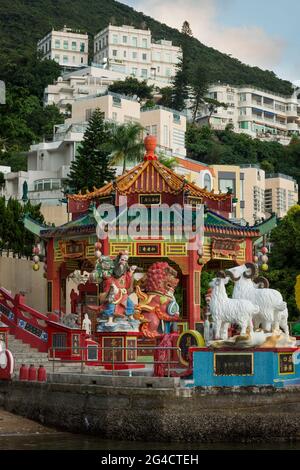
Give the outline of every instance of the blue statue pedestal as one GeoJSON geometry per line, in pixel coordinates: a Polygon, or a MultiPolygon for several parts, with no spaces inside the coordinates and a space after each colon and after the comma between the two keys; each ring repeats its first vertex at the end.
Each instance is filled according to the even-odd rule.
{"type": "Polygon", "coordinates": [[[214,349],[203,347],[191,347],[190,352],[192,357],[194,386],[205,387],[238,387],[261,386],[270,386],[278,388],[294,385],[300,385],[300,348],[265,348],[243,349],[231,349],[227,348],[221,349],[214,349]]]}

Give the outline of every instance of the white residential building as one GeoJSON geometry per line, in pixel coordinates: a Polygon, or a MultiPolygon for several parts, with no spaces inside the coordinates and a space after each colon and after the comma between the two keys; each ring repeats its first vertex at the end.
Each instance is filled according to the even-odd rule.
{"type": "Polygon", "coordinates": [[[148,29],[137,29],[128,25],[118,26],[109,25],[94,37],[94,62],[100,64],[105,65],[108,69],[121,72],[125,74],[145,79],[151,78],[167,84],[175,74],[176,66],[182,55],[181,47],[173,46],[171,41],[161,40],[156,42],[152,41],[151,31],[148,29]]]}
{"type": "Polygon", "coordinates": [[[83,98],[79,98],[74,101],[72,107],[72,114],[70,118],[65,121],[66,125],[87,123],[94,111],[98,108],[104,113],[104,117],[106,120],[115,122],[121,124],[128,122],[140,122],[140,103],[135,99],[111,92],[107,92],[101,96],[95,95],[89,95],[83,98]]]}
{"type": "MultiPolygon", "coordinates": [[[[55,104],[59,109],[61,113],[68,114],[70,107],[76,99],[86,97],[89,95],[103,95],[108,89],[109,85],[110,85],[117,81],[124,81],[128,75],[117,71],[106,69],[102,66],[96,65],[94,65],[66,73],[56,79],[54,83],[47,86],[44,91],[44,106],[55,104]]],[[[154,79],[148,79],[147,83],[154,86],[157,89],[164,87],[165,83],[153,78],[154,79]]],[[[136,78],[142,80],[141,76],[136,78]]]]}
{"type": "Polygon", "coordinates": [[[234,131],[247,134],[254,138],[258,138],[264,140],[276,140],[283,144],[288,144],[293,134],[300,135],[300,107],[297,100],[297,92],[289,97],[277,94],[250,86],[234,86],[219,84],[209,86],[209,97],[214,99],[226,105],[226,107],[218,107],[210,116],[207,108],[202,110],[197,121],[200,123],[207,123],[208,119],[211,126],[215,129],[220,130],[224,129],[228,124],[232,125],[234,131]]]}
{"type": "Polygon", "coordinates": [[[169,156],[184,157],[186,156],[185,140],[186,126],[186,116],[180,112],[160,106],[156,106],[153,108],[141,108],[140,123],[144,128],[146,133],[148,133],[157,137],[157,150],[162,152],[169,156]]]}
{"type": "Polygon", "coordinates": [[[75,69],[79,67],[84,67],[88,65],[88,37],[87,33],[83,33],[77,32],[65,26],[61,31],[52,30],[38,42],[37,48],[42,54],[42,58],[45,59],[55,60],[61,66],[67,69],[75,69]]]}

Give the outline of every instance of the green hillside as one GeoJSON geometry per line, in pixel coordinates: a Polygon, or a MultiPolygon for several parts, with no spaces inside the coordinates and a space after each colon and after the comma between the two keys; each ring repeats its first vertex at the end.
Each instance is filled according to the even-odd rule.
{"type": "MultiPolygon", "coordinates": [[[[182,37],[180,32],[145,15],[124,4],[111,0],[14,0],[0,0],[0,56],[5,56],[5,60],[18,61],[18,56],[35,51],[37,41],[48,31],[53,28],[61,28],[65,25],[88,32],[91,36],[106,26],[110,22],[118,25],[129,24],[138,27],[149,27],[155,39],[162,38],[172,40],[175,45],[181,45],[182,37]]],[[[206,46],[194,38],[189,38],[188,54],[195,64],[200,63],[206,67],[208,77],[211,82],[219,81],[231,84],[250,84],[282,94],[291,94],[291,83],[280,79],[271,71],[264,71],[256,67],[250,67],[233,58],[214,49],[206,46]]]]}

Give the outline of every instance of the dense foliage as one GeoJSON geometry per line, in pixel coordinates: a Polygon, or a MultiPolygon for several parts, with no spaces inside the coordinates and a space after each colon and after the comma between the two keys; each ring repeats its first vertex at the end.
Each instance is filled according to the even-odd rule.
{"type": "MultiPolygon", "coordinates": [[[[0,40],[1,62],[4,56],[5,61],[15,63],[18,55],[23,57],[27,53],[32,54],[35,50],[37,41],[48,31],[53,27],[62,28],[65,24],[70,27],[86,31],[91,35],[93,35],[108,25],[109,22],[119,25],[126,24],[141,28],[150,28],[155,39],[165,39],[173,41],[175,45],[181,45],[187,37],[188,45],[187,51],[188,57],[196,64],[204,64],[210,81],[214,82],[219,80],[231,84],[250,84],[276,92],[286,94],[291,93],[291,86],[289,82],[278,79],[272,71],[264,71],[256,67],[251,67],[242,63],[238,60],[204,45],[199,41],[191,36],[191,32],[185,27],[182,33],[143,14],[124,4],[111,0],[17,0],[13,3],[9,0],[1,0],[0,7],[0,25],[1,35],[0,40]]],[[[92,41],[90,41],[91,52],[93,48],[92,41]]]]}
{"type": "Polygon", "coordinates": [[[289,319],[292,320],[299,318],[299,310],[297,309],[295,297],[295,286],[297,277],[300,272],[300,259],[299,255],[300,249],[300,205],[296,205],[288,211],[287,215],[283,218],[275,229],[271,233],[272,251],[269,258],[270,271],[264,274],[270,281],[270,286],[280,291],[288,305],[289,315],[289,319]]]}
{"type": "Polygon", "coordinates": [[[152,98],[153,86],[149,86],[146,81],[140,81],[136,78],[132,77],[128,77],[123,81],[116,81],[108,87],[109,91],[133,97],[135,96],[141,101],[152,98]]]}
{"type": "Polygon", "coordinates": [[[63,117],[55,106],[43,107],[42,99],[44,88],[60,74],[60,67],[53,61],[41,61],[35,54],[31,55],[25,52],[23,56],[14,51],[5,53],[0,48],[0,79],[6,82],[6,103],[0,106],[0,164],[12,166],[12,171],[26,170],[26,160],[22,152],[28,150],[29,145],[36,141],[37,142],[52,135],[54,124],[63,123],[63,117]]]}
{"type": "Polygon", "coordinates": [[[0,197],[0,218],[1,222],[0,227],[0,250],[5,250],[13,252],[16,256],[31,256],[34,243],[34,235],[24,228],[23,218],[26,213],[37,221],[43,223],[44,219],[40,211],[40,205],[31,205],[30,200],[25,204],[20,203],[15,199],[10,199],[5,204],[5,197],[0,197]]]}
{"type": "Polygon", "coordinates": [[[278,172],[292,176],[300,183],[300,140],[294,138],[289,146],[284,146],[277,142],[264,142],[257,139],[253,139],[249,136],[243,133],[239,134],[235,133],[229,128],[223,131],[214,131],[209,126],[200,127],[193,125],[188,125],[186,136],[187,155],[188,157],[207,164],[231,164],[235,165],[244,164],[259,164],[267,173],[278,172]]]}

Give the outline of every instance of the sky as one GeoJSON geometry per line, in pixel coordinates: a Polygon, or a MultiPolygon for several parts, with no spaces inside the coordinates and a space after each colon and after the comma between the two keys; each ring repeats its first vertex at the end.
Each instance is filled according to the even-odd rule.
{"type": "Polygon", "coordinates": [[[264,69],[273,70],[280,78],[287,79],[300,85],[300,34],[299,30],[300,0],[252,0],[248,2],[244,0],[120,0],[124,3],[170,26],[180,29],[184,20],[189,21],[194,36],[206,45],[217,49],[239,59],[246,64],[259,66],[264,69]]]}

